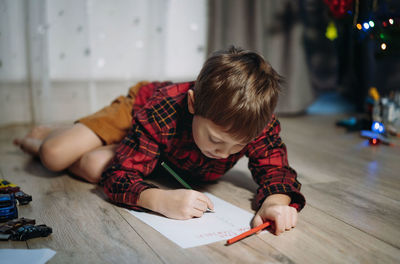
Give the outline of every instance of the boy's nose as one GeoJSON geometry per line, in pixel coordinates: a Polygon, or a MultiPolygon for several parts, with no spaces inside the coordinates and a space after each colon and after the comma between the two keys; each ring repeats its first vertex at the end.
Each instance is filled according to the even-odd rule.
{"type": "Polygon", "coordinates": [[[216,156],[220,157],[218,158],[224,159],[228,157],[229,155],[229,153],[227,151],[219,150],[217,148],[216,152],[216,156]]]}

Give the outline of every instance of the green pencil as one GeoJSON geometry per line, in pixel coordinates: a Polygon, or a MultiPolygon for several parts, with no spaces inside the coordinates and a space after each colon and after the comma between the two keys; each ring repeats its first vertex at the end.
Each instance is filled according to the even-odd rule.
{"type": "MultiPolygon", "coordinates": [[[[165,162],[162,162],[161,164],[174,178],[186,188],[192,190],[193,190],[179,175],[168,166],[165,162]]],[[[206,212],[214,212],[214,211],[208,208],[206,212]]]]}
{"type": "Polygon", "coordinates": [[[175,179],[182,184],[185,188],[189,189],[193,190],[192,189],[182,178],[178,176],[178,174],[174,171],[164,162],[161,163],[161,164],[175,179]]]}

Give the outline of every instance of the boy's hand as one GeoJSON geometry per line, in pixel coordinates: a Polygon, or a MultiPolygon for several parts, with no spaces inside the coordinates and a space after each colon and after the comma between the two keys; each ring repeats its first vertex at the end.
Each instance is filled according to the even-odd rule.
{"type": "Polygon", "coordinates": [[[143,198],[146,199],[148,198],[153,200],[151,208],[145,207],[149,209],[164,215],[169,218],[182,220],[186,219],[190,219],[194,217],[201,217],[208,208],[212,210],[215,208],[211,201],[207,196],[202,193],[197,191],[184,189],[171,190],[147,189],[153,191],[154,195],[151,197],[146,197],[146,190],[142,192],[140,200],[142,198],[142,194],[144,194],[143,198]]]}
{"type": "Polygon", "coordinates": [[[252,227],[256,227],[266,221],[272,221],[273,226],[275,230],[275,234],[279,235],[285,231],[295,227],[296,226],[298,214],[296,209],[288,205],[290,202],[290,197],[286,195],[282,194],[276,194],[268,196],[254,217],[252,221],[252,227]]]}

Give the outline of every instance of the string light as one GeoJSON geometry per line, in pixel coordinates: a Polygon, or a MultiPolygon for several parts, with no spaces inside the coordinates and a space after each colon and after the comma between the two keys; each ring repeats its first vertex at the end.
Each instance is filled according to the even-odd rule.
{"type": "Polygon", "coordinates": [[[375,25],[373,21],[369,21],[369,25],[372,29],[375,25]]]}
{"type": "Polygon", "coordinates": [[[330,22],[327,27],[325,35],[329,40],[334,41],[338,36],[337,29],[333,21],[330,21],[330,22]]]}
{"type": "Polygon", "coordinates": [[[391,18],[390,17],[389,22],[392,26],[394,24],[394,20],[391,18]]]}
{"type": "Polygon", "coordinates": [[[386,43],[382,43],[381,45],[381,49],[384,50],[386,50],[387,46],[386,43]]]}
{"type": "Polygon", "coordinates": [[[365,30],[368,30],[370,26],[369,25],[366,21],[364,24],[363,22],[363,26],[365,30]]]}
{"type": "Polygon", "coordinates": [[[362,26],[359,22],[356,26],[358,30],[361,30],[362,28],[362,26]]]}

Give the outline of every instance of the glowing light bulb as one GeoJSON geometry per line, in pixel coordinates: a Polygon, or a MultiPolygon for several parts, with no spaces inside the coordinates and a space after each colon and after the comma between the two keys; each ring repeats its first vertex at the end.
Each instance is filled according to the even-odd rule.
{"type": "Polygon", "coordinates": [[[368,30],[370,26],[369,25],[366,21],[364,24],[363,22],[363,26],[365,30],[368,30]]]}
{"type": "Polygon", "coordinates": [[[387,46],[385,43],[382,43],[381,45],[381,49],[384,50],[386,50],[387,46]]]}
{"type": "Polygon", "coordinates": [[[392,26],[394,24],[394,20],[391,18],[390,17],[389,22],[392,26]]]}
{"type": "Polygon", "coordinates": [[[369,25],[372,29],[375,25],[373,21],[369,21],[369,25]]]}
{"type": "Polygon", "coordinates": [[[356,26],[358,30],[361,30],[362,28],[362,26],[359,22],[356,26]]]}

